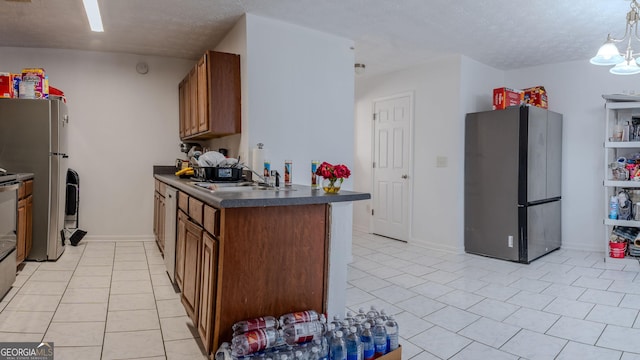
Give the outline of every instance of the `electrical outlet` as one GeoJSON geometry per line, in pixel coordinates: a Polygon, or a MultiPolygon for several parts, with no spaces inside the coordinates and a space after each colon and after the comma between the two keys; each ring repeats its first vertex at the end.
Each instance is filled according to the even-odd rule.
{"type": "Polygon", "coordinates": [[[513,248],[513,237],[514,236],[510,235],[508,237],[508,247],[513,248]]]}

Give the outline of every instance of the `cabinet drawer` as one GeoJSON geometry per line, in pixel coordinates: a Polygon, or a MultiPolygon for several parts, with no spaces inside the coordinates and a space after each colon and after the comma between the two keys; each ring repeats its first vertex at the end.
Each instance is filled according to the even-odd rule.
{"type": "Polygon", "coordinates": [[[202,225],[203,223],[203,206],[204,204],[200,201],[192,197],[189,200],[189,206],[188,204],[189,209],[188,213],[195,223],[202,225]]]}
{"type": "Polygon", "coordinates": [[[178,207],[186,213],[190,212],[189,211],[189,196],[186,194],[182,192],[179,192],[178,195],[178,207]]]}
{"type": "Polygon", "coordinates": [[[26,187],[25,182],[21,182],[19,186],[18,193],[18,199],[23,199],[25,196],[26,191],[26,187]]]}
{"type": "Polygon", "coordinates": [[[215,208],[205,205],[204,208],[204,214],[203,225],[205,230],[211,234],[217,237],[219,236],[219,211],[215,208]]]}
{"type": "Polygon", "coordinates": [[[33,180],[27,180],[25,183],[25,197],[27,197],[33,193],[33,180]]]}

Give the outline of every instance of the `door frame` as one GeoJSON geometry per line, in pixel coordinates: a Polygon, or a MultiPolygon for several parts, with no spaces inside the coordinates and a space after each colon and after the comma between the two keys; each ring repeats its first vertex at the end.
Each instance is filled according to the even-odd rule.
{"type": "MultiPolygon", "coordinates": [[[[414,107],[415,90],[409,90],[409,91],[398,93],[391,95],[372,99],[370,117],[372,126],[371,127],[371,180],[370,185],[372,197],[372,209],[374,208],[375,200],[375,174],[376,170],[373,166],[376,151],[375,146],[376,127],[373,118],[375,111],[375,105],[377,102],[395,99],[409,96],[409,135],[408,144],[409,148],[408,171],[408,199],[407,203],[408,237],[406,241],[408,243],[412,242],[413,197],[414,149],[414,116],[415,112],[414,107]]],[[[369,217],[369,233],[374,234],[374,221],[373,216],[370,212],[369,217]]],[[[395,239],[399,241],[405,241],[400,239],[395,239]]]]}

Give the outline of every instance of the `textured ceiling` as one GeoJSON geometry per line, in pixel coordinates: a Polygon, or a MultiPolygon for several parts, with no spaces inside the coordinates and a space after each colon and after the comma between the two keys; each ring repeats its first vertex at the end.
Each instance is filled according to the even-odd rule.
{"type": "Polygon", "coordinates": [[[625,17],[629,7],[629,0],[536,0],[524,1],[500,0],[194,0],[99,0],[105,33],[91,33],[84,13],[82,0],[34,0],[23,2],[0,0],[0,46],[63,48],[134,53],[196,59],[207,49],[214,47],[245,12],[276,19],[352,39],[355,43],[356,62],[366,63],[368,75],[382,73],[425,62],[444,54],[459,53],[496,68],[506,70],[557,62],[589,59],[606,38],[607,32],[619,36],[624,34],[625,17]]]}

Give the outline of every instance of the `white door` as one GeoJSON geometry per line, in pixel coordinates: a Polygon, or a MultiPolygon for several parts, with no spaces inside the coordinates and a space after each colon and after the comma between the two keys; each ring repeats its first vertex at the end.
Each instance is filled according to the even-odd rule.
{"type": "Polygon", "coordinates": [[[409,218],[410,162],[412,111],[412,96],[408,94],[380,100],[374,102],[374,112],[373,199],[373,233],[408,242],[410,227],[409,218]]]}

